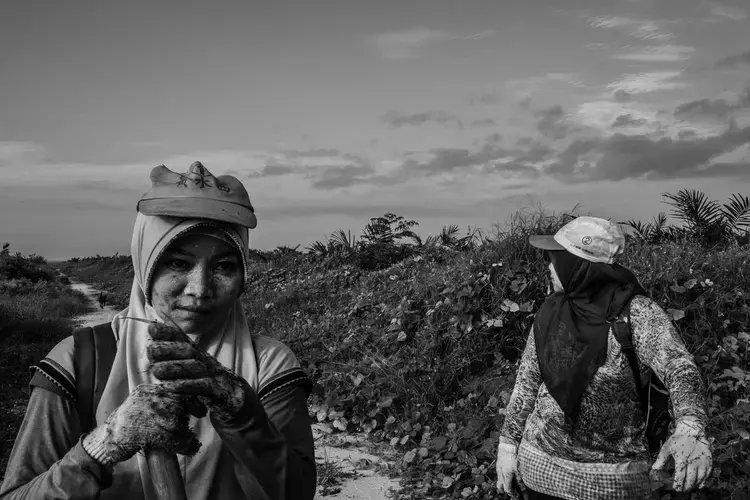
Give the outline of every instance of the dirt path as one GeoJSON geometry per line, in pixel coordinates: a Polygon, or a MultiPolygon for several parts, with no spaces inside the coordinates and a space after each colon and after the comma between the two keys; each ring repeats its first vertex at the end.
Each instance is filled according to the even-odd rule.
{"type": "Polygon", "coordinates": [[[79,327],[83,327],[92,326],[110,321],[119,311],[109,305],[102,309],[99,306],[98,299],[99,291],[84,283],[76,282],[72,279],[70,285],[74,289],[80,291],[85,294],[93,306],[96,310],[90,313],[74,318],[79,327]]]}
{"type": "MultiPolygon", "coordinates": [[[[390,479],[378,469],[388,465],[389,461],[394,459],[381,451],[375,456],[373,448],[363,437],[337,434],[330,435],[324,432],[320,426],[313,425],[316,460],[318,467],[318,490],[314,500],[385,500],[389,498],[388,491],[398,489],[398,481],[390,479]]],[[[74,318],[80,327],[95,325],[110,321],[119,311],[110,306],[100,309],[98,302],[99,291],[86,284],[71,280],[71,287],[84,293],[96,308],[93,312],[74,318]]]]}

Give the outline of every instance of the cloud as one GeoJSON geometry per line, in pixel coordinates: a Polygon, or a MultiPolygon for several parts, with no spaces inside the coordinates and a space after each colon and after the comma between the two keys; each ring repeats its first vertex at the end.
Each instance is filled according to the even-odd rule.
{"type": "Polygon", "coordinates": [[[342,153],[337,149],[317,148],[319,149],[297,150],[284,150],[283,153],[287,158],[314,157],[327,157],[338,156],[342,153]]]}
{"type": "Polygon", "coordinates": [[[641,118],[640,119],[634,118],[631,114],[619,115],[612,124],[612,128],[634,126],[641,126],[646,124],[648,120],[641,118]]]}
{"type": "Polygon", "coordinates": [[[530,94],[544,90],[556,90],[561,88],[561,86],[566,86],[566,91],[570,91],[568,87],[572,87],[580,89],[590,90],[590,88],[580,76],[574,73],[547,73],[547,74],[524,78],[512,79],[505,82],[504,86],[507,91],[515,95],[516,99],[526,99],[530,94]]]}
{"type": "Polygon", "coordinates": [[[404,163],[403,169],[410,174],[423,174],[429,176],[450,173],[459,170],[465,170],[475,167],[482,167],[491,169],[494,162],[503,158],[508,158],[515,152],[503,148],[495,143],[487,142],[477,151],[461,148],[437,148],[429,151],[431,158],[425,161],[420,161],[413,158],[407,159],[404,163]]]}
{"type": "Polygon", "coordinates": [[[295,168],[287,165],[266,165],[263,169],[259,174],[252,174],[249,176],[253,177],[258,176],[262,177],[279,176],[291,174],[295,172],[295,168]]]}
{"type": "Polygon", "coordinates": [[[563,109],[559,104],[545,109],[534,111],[534,114],[538,120],[536,124],[538,131],[548,137],[556,140],[566,137],[573,129],[570,124],[566,121],[566,116],[563,109]]]}
{"type": "Polygon", "coordinates": [[[659,72],[645,72],[625,75],[618,81],[613,82],[607,85],[608,89],[616,93],[621,91],[631,95],[666,90],[672,90],[687,87],[687,83],[676,80],[682,75],[682,71],[661,71],[659,72]]]}
{"type": "Polygon", "coordinates": [[[456,38],[447,33],[422,27],[417,27],[409,29],[380,34],[376,35],[371,41],[382,57],[395,60],[412,59],[418,57],[421,49],[431,44],[446,40],[456,38]]]}
{"type": "Polygon", "coordinates": [[[491,134],[486,137],[485,142],[490,143],[498,144],[502,142],[503,138],[503,137],[500,133],[496,132],[491,134]]]}
{"type": "Polygon", "coordinates": [[[555,152],[550,146],[538,143],[531,143],[529,149],[521,154],[515,157],[514,160],[517,164],[524,164],[524,165],[536,163],[544,161],[550,158],[555,152]]]}
{"type": "Polygon", "coordinates": [[[739,54],[721,59],[715,63],[715,68],[727,68],[741,65],[745,64],[750,66],[750,50],[739,54]]]}
{"type": "Polygon", "coordinates": [[[700,117],[707,117],[720,119],[724,119],[729,117],[737,110],[750,107],[750,84],[748,84],[732,103],[724,99],[703,99],[687,102],[680,105],[674,110],[674,116],[681,119],[699,116],[700,117]]]}
{"type": "Polygon", "coordinates": [[[437,123],[443,125],[447,125],[451,124],[461,129],[463,128],[463,122],[457,117],[446,111],[437,110],[432,111],[407,114],[403,114],[397,111],[390,111],[383,116],[383,121],[392,127],[396,128],[404,126],[416,126],[431,122],[437,123]]]}
{"type": "Polygon", "coordinates": [[[658,22],[651,20],[641,20],[618,16],[586,16],[586,19],[590,26],[598,28],[606,28],[615,29],[635,38],[642,40],[657,41],[666,41],[675,38],[674,34],[663,29],[658,22]]]}
{"type": "Polygon", "coordinates": [[[697,134],[694,130],[687,129],[685,130],[680,130],[677,135],[679,139],[687,139],[694,138],[698,135],[697,134]]]}
{"type": "Polygon", "coordinates": [[[497,124],[495,120],[491,118],[486,118],[482,119],[476,119],[471,122],[471,126],[474,127],[492,126],[496,126],[497,124]]]}
{"type": "Polygon", "coordinates": [[[630,51],[612,56],[614,59],[641,62],[676,62],[690,59],[695,49],[692,47],[680,45],[663,45],[659,46],[653,46],[635,47],[631,48],[628,46],[624,47],[630,51]]]}
{"type": "Polygon", "coordinates": [[[610,137],[580,139],[575,141],[558,156],[559,160],[544,168],[545,172],[563,182],[615,181],[645,177],[650,180],[725,176],[740,176],[747,177],[750,172],[750,165],[745,164],[744,169],[740,165],[708,166],[709,160],[750,142],[750,127],[740,129],[731,127],[719,135],[691,140],[664,138],[655,140],[643,135],[630,135],[616,134],[610,137]]]}
{"type": "Polygon", "coordinates": [[[613,97],[616,102],[625,103],[623,102],[628,102],[632,100],[632,94],[624,90],[620,89],[618,89],[613,93],[613,97]]]}
{"type": "Polygon", "coordinates": [[[709,5],[710,15],[707,21],[716,21],[725,20],[742,21],[748,19],[749,15],[747,11],[738,7],[725,5],[715,2],[711,2],[709,5]]]}
{"type": "MultiPolygon", "coordinates": [[[[374,174],[373,168],[368,165],[346,165],[344,166],[331,166],[323,168],[321,172],[316,172],[311,176],[314,177],[313,187],[321,189],[331,189],[347,187],[364,182],[373,183],[372,175],[374,174]]],[[[385,178],[379,177],[381,183],[385,178]]]]}
{"type": "Polygon", "coordinates": [[[481,175],[498,174],[505,178],[537,179],[541,174],[537,164],[548,159],[555,152],[549,146],[532,140],[518,141],[525,147],[505,148],[499,144],[499,139],[493,134],[486,138],[484,143],[480,148],[473,150],[461,148],[440,148],[429,150],[427,155],[421,155],[419,159],[415,158],[407,158],[402,167],[405,176],[409,177],[463,174],[467,176],[474,174],[481,175]]]}
{"type": "Polygon", "coordinates": [[[494,92],[486,92],[476,96],[474,96],[469,99],[469,102],[473,105],[481,104],[482,105],[493,105],[498,104],[502,100],[501,96],[494,92]]]}
{"type": "Polygon", "coordinates": [[[487,38],[496,35],[499,31],[494,29],[488,29],[490,30],[485,30],[474,33],[463,38],[466,40],[477,40],[487,38]]]}
{"type": "Polygon", "coordinates": [[[19,165],[25,163],[35,163],[43,161],[46,155],[45,149],[40,145],[36,143],[27,141],[0,141],[0,167],[15,165],[19,165]]]}

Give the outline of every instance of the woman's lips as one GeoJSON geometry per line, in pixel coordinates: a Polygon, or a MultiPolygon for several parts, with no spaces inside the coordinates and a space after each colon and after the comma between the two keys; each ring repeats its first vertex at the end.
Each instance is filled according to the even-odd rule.
{"type": "Polygon", "coordinates": [[[210,312],[209,310],[203,309],[194,309],[180,308],[180,309],[183,313],[183,315],[194,318],[203,317],[209,314],[210,312]]]}

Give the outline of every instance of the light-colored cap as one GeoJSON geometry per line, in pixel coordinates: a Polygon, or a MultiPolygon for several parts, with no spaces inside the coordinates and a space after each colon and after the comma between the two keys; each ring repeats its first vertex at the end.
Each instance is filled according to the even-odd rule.
{"type": "Polygon", "coordinates": [[[593,262],[612,264],[616,256],[621,255],[625,247],[625,235],[619,226],[602,218],[580,216],[563,226],[554,236],[546,235],[539,235],[531,236],[529,241],[532,246],[545,250],[565,250],[583,259],[593,262]]]}

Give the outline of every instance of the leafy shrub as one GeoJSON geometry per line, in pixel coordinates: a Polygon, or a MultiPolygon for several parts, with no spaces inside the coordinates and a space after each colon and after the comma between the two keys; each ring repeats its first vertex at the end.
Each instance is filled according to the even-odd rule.
{"type": "MultiPolygon", "coordinates": [[[[538,252],[527,243],[529,234],[553,233],[574,215],[557,216],[516,214],[505,230],[471,250],[458,251],[442,247],[416,247],[412,254],[388,268],[363,269],[355,262],[334,267],[299,256],[282,267],[271,262],[254,268],[252,292],[242,300],[254,331],[279,337],[290,345],[315,381],[316,389],[310,405],[313,418],[333,432],[359,431],[402,452],[402,483],[415,498],[496,498],[493,463],[498,429],[504,419],[497,411],[506,404],[513,389],[515,365],[526,340],[535,312],[546,296],[545,266],[538,252]]],[[[748,393],[747,331],[750,308],[746,294],[749,273],[749,250],[735,245],[707,252],[698,241],[689,239],[655,245],[634,241],[622,262],[634,271],[652,297],[670,314],[708,383],[710,422],[707,433],[715,440],[717,465],[709,484],[709,496],[729,497],[731,490],[746,488],[750,471],[746,466],[750,446],[748,393]]]]}

